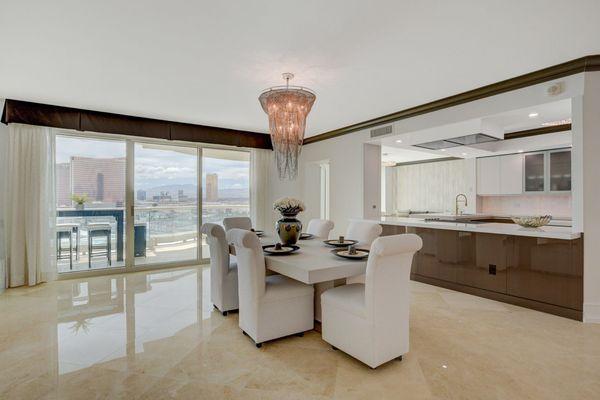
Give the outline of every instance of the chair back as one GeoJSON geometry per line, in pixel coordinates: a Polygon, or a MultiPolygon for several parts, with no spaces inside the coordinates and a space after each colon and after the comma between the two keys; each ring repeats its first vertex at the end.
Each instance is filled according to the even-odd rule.
{"type": "Polygon", "coordinates": [[[319,238],[328,239],[330,231],[335,227],[333,221],[322,219],[312,219],[308,222],[307,233],[311,234],[319,238]]]}
{"type": "Polygon", "coordinates": [[[382,227],[379,223],[371,221],[351,221],[347,229],[345,237],[347,239],[356,240],[358,241],[357,246],[370,247],[372,243],[382,232],[382,227]]]}
{"type": "Polygon", "coordinates": [[[222,283],[229,271],[230,256],[229,253],[229,246],[226,237],[225,230],[220,225],[212,223],[206,223],[201,226],[201,233],[206,235],[210,253],[211,283],[211,291],[215,293],[219,291],[222,283]]]}
{"type": "Polygon", "coordinates": [[[252,228],[252,220],[248,217],[229,217],[223,219],[223,225],[226,232],[232,229],[236,229],[251,230],[252,228]]]}
{"type": "Polygon", "coordinates": [[[255,233],[245,230],[233,228],[226,233],[228,242],[234,245],[236,254],[238,274],[239,317],[241,327],[253,326],[256,318],[258,307],[258,300],[265,294],[265,263],[264,256],[260,241],[255,233]]]}
{"type": "Polygon", "coordinates": [[[373,242],[368,259],[365,280],[365,301],[367,317],[373,321],[375,325],[383,325],[396,319],[408,323],[410,290],[409,285],[411,267],[414,254],[422,247],[422,241],[420,237],[414,234],[402,234],[380,237],[373,242]]]}

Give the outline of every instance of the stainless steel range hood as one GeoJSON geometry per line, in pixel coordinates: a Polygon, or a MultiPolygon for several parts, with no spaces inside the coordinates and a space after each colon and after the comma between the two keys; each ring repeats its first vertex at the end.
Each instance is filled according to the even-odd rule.
{"type": "Polygon", "coordinates": [[[499,138],[481,133],[472,134],[453,138],[449,139],[439,140],[418,144],[416,144],[413,146],[432,150],[437,150],[454,147],[461,146],[468,146],[483,143],[501,140],[499,138]]]}

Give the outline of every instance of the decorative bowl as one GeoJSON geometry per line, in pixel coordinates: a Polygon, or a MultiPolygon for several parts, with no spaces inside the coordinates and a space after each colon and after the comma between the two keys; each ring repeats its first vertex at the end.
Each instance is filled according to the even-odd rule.
{"type": "Polygon", "coordinates": [[[541,216],[528,216],[512,217],[513,222],[517,223],[521,226],[531,228],[537,228],[546,225],[551,221],[552,217],[551,215],[545,215],[541,216]]]}

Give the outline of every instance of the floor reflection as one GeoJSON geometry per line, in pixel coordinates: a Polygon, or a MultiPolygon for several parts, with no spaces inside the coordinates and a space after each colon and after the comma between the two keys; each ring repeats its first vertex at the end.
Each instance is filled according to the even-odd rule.
{"type": "Polygon", "coordinates": [[[199,321],[210,318],[212,307],[209,290],[210,269],[206,268],[197,268],[147,274],[129,274],[116,277],[65,282],[65,288],[58,297],[58,321],[57,325],[58,363],[59,374],[69,373],[96,364],[143,352],[146,346],[151,346],[152,342],[171,337],[188,327],[197,325],[199,321]]]}

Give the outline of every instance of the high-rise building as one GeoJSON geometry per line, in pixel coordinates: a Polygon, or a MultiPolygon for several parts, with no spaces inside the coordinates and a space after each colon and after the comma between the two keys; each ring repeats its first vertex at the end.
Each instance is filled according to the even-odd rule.
{"type": "Polygon", "coordinates": [[[206,174],[206,201],[213,202],[217,202],[219,197],[218,194],[218,174],[214,173],[206,174]]]}
{"type": "Polygon", "coordinates": [[[70,163],[57,163],[56,166],[56,199],[58,207],[70,207],[72,203],[71,198],[71,184],[70,163]]]}
{"type": "Polygon", "coordinates": [[[145,190],[141,189],[140,189],[138,190],[137,191],[137,200],[140,201],[145,201],[147,198],[147,193],[145,190]]]}
{"type": "Polygon", "coordinates": [[[72,194],[81,195],[86,195],[91,202],[116,203],[123,204],[125,199],[125,176],[126,160],[124,157],[120,158],[95,158],[72,156],[70,163],[72,190],[72,194]]]}

